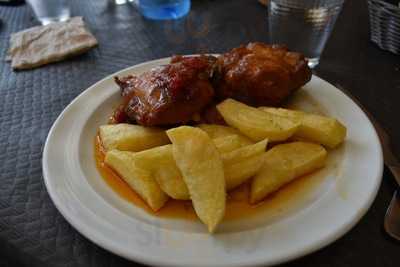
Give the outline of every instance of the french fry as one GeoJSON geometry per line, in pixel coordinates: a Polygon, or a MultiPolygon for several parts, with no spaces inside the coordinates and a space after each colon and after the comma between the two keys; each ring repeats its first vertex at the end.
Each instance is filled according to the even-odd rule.
{"type": "Polygon", "coordinates": [[[135,192],[139,194],[146,203],[155,211],[159,210],[165,203],[168,199],[168,196],[163,192],[158,184],[152,176],[150,171],[144,169],[139,167],[136,163],[134,159],[134,153],[127,151],[111,150],[106,153],[105,159],[105,163],[108,165],[118,173],[122,179],[126,181],[135,192]]]}
{"type": "Polygon", "coordinates": [[[264,161],[264,157],[265,153],[251,157],[241,162],[228,165],[224,167],[225,174],[226,186],[228,191],[233,189],[242,184],[248,180],[252,177],[259,171],[262,166],[264,161]]]}
{"type": "Polygon", "coordinates": [[[253,141],[244,135],[238,130],[234,128],[226,126],[214,124],[200,124],[196,126],[198,127],[207,133],[212,139],[216,139],[222,137],[230,136],[233,135],[237,135],[239,139],[240,145],[240,146],[244,146],[249,145],[254,143],[253,141]]]}
{"type": "Polygon", "coordinates": [[[268,141],[266,139],[255,144],[242,147],[233,151],[228,153],[224,153],[221,155],[224,166],[225,179],[226,183],[226,187],[228,191],[238,186],[243,183],[256,174],[261,167],[263,163],[263,159],[268,141]]]}
{"type": "Polygon", "coordinates": [[[298,137],[299,139],[317,143],[321,144],[329,148],[334,148],[343,142],[345,138],[346,134],[346,127],[336,119],[334,118],[308,113],[300,111],[281,108],[260,107],[259,109],[263,111],[285,117],[291,120],[296,122],[300,122],[300,126],[296,132],[295,131],[294,137],[298,137]]]}
{"type": "Polygon", "coordinates": [[[183,180],[182,175],[175,162],[172,152],[172,144],[162,146],[142,151],[134,154],[133,157],[138,166],[146,170],[149,170],[163,191],[173,199],[186,200],[190,199],[188,188],[183,180]]]}
{"type": "Polygon", "coordinates": [[[271,193],[274,192],[284,185],[296,178],[320,168],[324,166],[327,154],[327,151],[321,146],[313,143],[297,142],[277,145],[265,153],[264,163],[260,171],[255,176],[252,181],[251,187],[250,202],[255,203],[261,200],[271,193]]]}
{"type": "Polygon", "coordinates": [[[268,139],[265,139],[254,144],[242,147],[228,153],[223,153],[221,156],[224,163],[228,165],[240,162],[247,158],[249,158],[256,155],[259,155],[266,151],[266,147],[268,143],[268,139]]]}
{"type": "MultiPolygon", "coordinates": [[[[172,149],[172,145],[167,145],[135,153],[133,156],[137,165],[144,169],[151,171],[153,176],[159,184],[163,191],[172,198],[185,200],[190,199],[188,189],[176,164],[173,158],[172,149]]],[[[243,183],[256,174],[262,165],[267,143],[266,140],[254,144],[223,153],[220,152],[224,168],[224,174],[226,185],[226,189],[230,190],[243,183]]],[[[218,143],[218,139],[221,140],[230,137],[231,136],[216,138],[213,141],[218,143]]]]}
{"type": "Polygon", "coordinates": [[[217,149],[220,153],[225,153],[230,152],[241,147],[241,144],[240,139],[238,135],[228,135],[230,136],[222,137],[221,137],[213,139],[213,141],[217,149]]]}
{"type": "Polygon", "coordinates": [[[299,127],[300,123],[297,123],[284,117],[261,111],[256,108],[249,106],[232,99],[226,99],[226,100],[217,105],[217,109],[223,117],[227,124],[238,129],[242,133],[255,141],[260,141],[266,138],[271,141],[284,141],[293,135],[299,127]]]}
{"type": "Polygon", "coordinates": [[[136,152],[170,143],[170,142],[164,130],[157,128],[153,128],[121,123],[121,124],[102,125],[99,132],[103,147],[108,151],[109,150],[116,149],[124,151],[131,151],[136,152]]]}
{"type": "Polygon", "coordinates": [[[178,167],[183,175],[183,179],[188,187],[195,211],[202,222],[207,225],[210,233],[214,232],[217,226],[224,216],[225,211],[226,197],[223,164],[220,155],[210,137],[202,130],[198,128],[185,126],[167,130],[167,134],[173,144],[173,155],[178,167]]]}

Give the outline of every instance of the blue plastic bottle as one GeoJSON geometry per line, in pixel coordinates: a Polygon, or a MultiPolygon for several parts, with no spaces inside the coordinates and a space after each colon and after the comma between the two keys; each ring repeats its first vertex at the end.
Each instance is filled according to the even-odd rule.
{"type": "Polygon", "coordinates": [[[162,20],[171,19],[177,19],[184,16],[189,12],[191,3],[190,0],[139,0],[139,8],[142,15],[150,19],[162,20]]]}

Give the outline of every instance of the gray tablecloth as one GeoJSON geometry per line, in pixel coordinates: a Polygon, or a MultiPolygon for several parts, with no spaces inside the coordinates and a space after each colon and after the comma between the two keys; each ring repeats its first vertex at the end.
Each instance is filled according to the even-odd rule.
{"type": "MultiPolygon", "coordinates": [[[[266,10],[254,0],[242,0],[194,1],[190,15],[182,20],[162,23],[143,19],[133,6],[117,6],[106,0],[70,0],[73,15],[83,16],[92,32],[99,41],[99,46],[83,56],[29,71],[13,72],[8,63],[0,63],[0,255],[8,259],[8,264],[14,266],[18,263],[29,266],[139,266],[105,251],[86,239],[70,226],[55,208],[46,191],[42,177],[41,161],[43,145],[50,127],[65,106],[81,92],[95,82],[120,69],[145,61],[175,54],[190,54],[208,51],[221,52],[245,42],[267,40],[266,10]]],[[[319,67],[316,72],[327,80],[351,90],[389,130],[394,139],[395,148],[400,152],[398,115],[400,108],[396,100],[400,99],[400,61],[398,57],[380,50],[368,41],[368,20],[365,0],[348,1],[342,14],[319,67]]],[[[382,229],[382,220],[392,193],[395,187],[390,174],[385,171],[384,180],[377,198],[371,209],[358,225],[344,237],[321,251],[289,264],[295,266],[399,266],[399,245],[385,236],[382,229]]],[[[0,58],[5,59],[10,34],[37,24],[28,5],[14,7],[0,7],[0,58]]]]}

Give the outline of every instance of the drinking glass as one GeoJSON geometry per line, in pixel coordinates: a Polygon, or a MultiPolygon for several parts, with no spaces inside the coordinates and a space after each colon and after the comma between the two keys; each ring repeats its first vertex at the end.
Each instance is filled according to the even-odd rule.
{"type": "Polygon", "coordinates": [[[301,52],[308,58],[310,67],[314,67],[318,65],[321,54],[333,28],[337,18],[342,8],[344,0],[270,0],[268,7],[269,39],[271,43],[282,44],[287,45],[290,50],[301,52]]]}
{"type": "Polygon", "coordinates": [[[150,19],[162,20],[167,19],[177,19],[184,16],[188,13],[190,9],[191,1],[189,0],[138,0],[139,9],[142,15],[150,19]]]}
{"type": "Polygon", "coordinates": [[[117,5],[122,5],[126,4],[130,2],[133,2],[134,3],[138,1],[139,0],[110,0],[108,1],[112,2],[117,5]]]}
{"type": "Polygon", "coordinates": [[[37,18],[41,23],[42,25],[46,25],[53,22],[67,21],[70,17],[70,9],[68,4],[69,0],[28,0],[28,2],[32,8],[37,18]]]}

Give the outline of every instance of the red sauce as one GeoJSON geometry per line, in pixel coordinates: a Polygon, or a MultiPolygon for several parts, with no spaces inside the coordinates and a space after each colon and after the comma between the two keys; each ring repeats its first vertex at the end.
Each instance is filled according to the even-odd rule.
{"type": "Polygon", "coordinates": [[[110,124],[125,123],[129,120],[128,116],[124,110],[124,105],[120,105],[113,113],[114,114],[110,117],[109,122],[110,124]]]}

